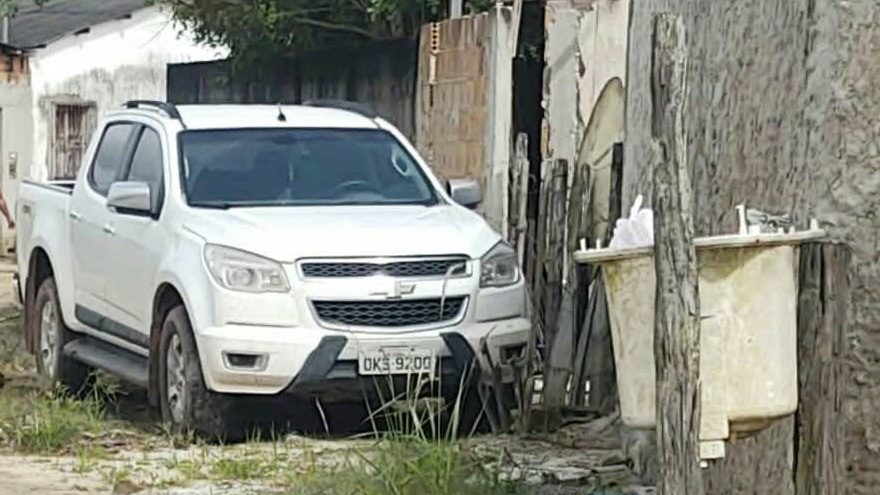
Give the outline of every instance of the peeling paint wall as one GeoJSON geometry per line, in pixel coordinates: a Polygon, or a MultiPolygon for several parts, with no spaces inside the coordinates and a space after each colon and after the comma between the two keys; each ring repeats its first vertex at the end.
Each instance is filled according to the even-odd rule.
{"type": "Polygon", "coordinates": [[[735,205],[743,202],[759,208],[792,214],[801,228],[813,216],[838,240],[847,244],[853,255],[849,272],[852,294],[844,361],[849,382],[842,392],[845,429],[845,485],[840,492],[855,495],[876,494],[880,483],[880,346],[880,111],[880,13],[876,0],[764,0],[760,2],[699,2],[695,0],[634,1],[628,75],[625,186],[630,201],[637,192],[649,193],[651,172],[650,103],[651,17],[656,12],[682,13],[686,23],[690,61],[687,130],[693,184],[696,234],[703,235],[733,231],[736,227],[735,205]]]}
{"type": "Polygon", "coordinates": [[[511,153],[512,111],[512,49],[509,43],[511,16],[510,8],[496,7],[486,13],[448,20],[423,26],[420,38],[416,107],[416,145],[436,173],[443,179],[467,177],[482,179],[484,198],[480,211],[491,225],[503,234],[506,228],[508,195],[508,171],[511,153]]]}
{"type": "Polygon", "coordinates": [[[181,35],[179,27],[175,26],[169,13],[158,8],[147,8],[133,14],[132,18],[104,23],[93,27],[87,33],[68,36],[35,52],[31,58],[32,109],[34,126],[33,159],[25,172],[26,177],[45,179],[48,173],[47,161],[52,159],[50,152],[50,137],[52,133],[54,105],[56,101],[89,103],[94,105],[98,117],[132,99],[166,100],[166,64],[217,59],[226,56],[226,50],[197,45],[188,35],[181,35]]]}
{"type": "Polygon", "coordinates": [[[548,0],[545,13],[546,44],[545,49],[545,124],[543,150],[545,160],[565,159],[574,164],[588,123],[601,93],[612,80],[617,79],[625,85],[629,4],[628,0],[596,0],[589,2],[574,0],[548,0]]]}

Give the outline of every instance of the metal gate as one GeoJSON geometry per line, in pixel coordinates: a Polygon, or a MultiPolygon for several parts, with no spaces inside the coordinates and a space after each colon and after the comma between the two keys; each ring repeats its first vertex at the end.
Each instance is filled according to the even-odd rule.
{"type": "Polygon", "coordinates": [[[53,159],[50,165],[50,179],[71,179],[75,177],[81,165],[82,157],[94,127],[94,107],[87,104],[55,104],[54,129],[52,144],[53,150],[53,159]]]}

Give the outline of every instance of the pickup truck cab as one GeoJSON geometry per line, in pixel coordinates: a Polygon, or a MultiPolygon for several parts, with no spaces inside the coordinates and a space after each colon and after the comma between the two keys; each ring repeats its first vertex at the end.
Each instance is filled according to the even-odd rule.
{"type": "Polygon", "coordinates": [[[130,102],[101,121],[75,182],[23,183],[19,194],[17,254],[29,349],[36,355],[40,372],[74,390],[83,386],[93,368],[101,369],[148,389],[151,402],[160,408],[162,419],[175,427],[220,436],[231,425],[227,404],[252,396],[297,397],[342,402],[363,400],[365,391],[382,380],[426,375],[438,384],[437,394],[451,394],[473,362],[478,372],[523,353],[530,331],[526,292],[514,252],[471,208],[480,200],[476,182],[451,181],[445,189],[410,144],[390,123],[352,104],[317,104],[306,106],[207,105],[179,106],[156,102],[130,102]]]}

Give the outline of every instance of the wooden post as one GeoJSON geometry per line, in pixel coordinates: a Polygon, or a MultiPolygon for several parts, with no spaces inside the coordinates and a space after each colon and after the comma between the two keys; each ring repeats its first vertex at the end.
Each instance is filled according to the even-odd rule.
{"type": "Polygon", "coordinates": [[[653,183],[654,224],[655,230],[654,256],[656,271],[655,325],[656,403],[657,442],[660,465],[659,495],[701,495],[703,490],[699,461],[700,388],[699,369],[699,304],[690,179],[686,147],[685,108],[687,96],[687,52],[684,25],[680,17],[668,14],[654,16],[652,72],[652,130],[657,156],[654,164],[653,183]]]}
{"type": "Polygon", "coordinates": [[[847,275],[849,264],[849,251],[843,245],[807,244],[801,247],[799,278],[798,325],[799,408],[795,420],[795,489],[797,495],[835,495],[844,493],[842,463],[844,451],[842,427],[842,394],[845,378],[841,355],[846,351],[845,332],[850,296],[847,275]]]}
{"type": "Polygon", "coordinates": [[[556,161],[546,175],[549,181],[547,210],[548,214],[542,221],[546,223],[544,231],[546,248],[540,261],[543,275],[542,291],[541,318],[543,324],[545,351],[543,399],[545,407],[544,429],[548,431],[556,430],[561,422],[561,412],[566,394],[566,386],[571,360],[572,348],[558,345],[560,338],[560,314],[562,309],[564,264],[566,247],[565,242],[567,193],[568,161],[560,159],[556,161]]]}

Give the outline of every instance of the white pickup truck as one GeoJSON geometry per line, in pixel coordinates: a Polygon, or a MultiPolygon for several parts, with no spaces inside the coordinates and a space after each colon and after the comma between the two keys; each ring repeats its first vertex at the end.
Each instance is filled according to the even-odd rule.
{"type": "Polygon", "coordinates": [[[477,182],[462,180],[441,185],[412,146],[392,125],[354,104],[319,103],[303,106],[173,105],[134,100],[101,121],[75,182],[23,183],[19,193],[17,254],[28,344],[43,374],[75,391],[83,386],[93,369],[101,369],[147,389],[164,422],[207,435],[224,435],[233,425],[229,404],[254,395],[358,402],[379,382],[427,374],[447,399],[473,362],[482,370],[523,354],[530,330],[527,295],[514,251],[471,208],[481,200],[477,182]]]}

